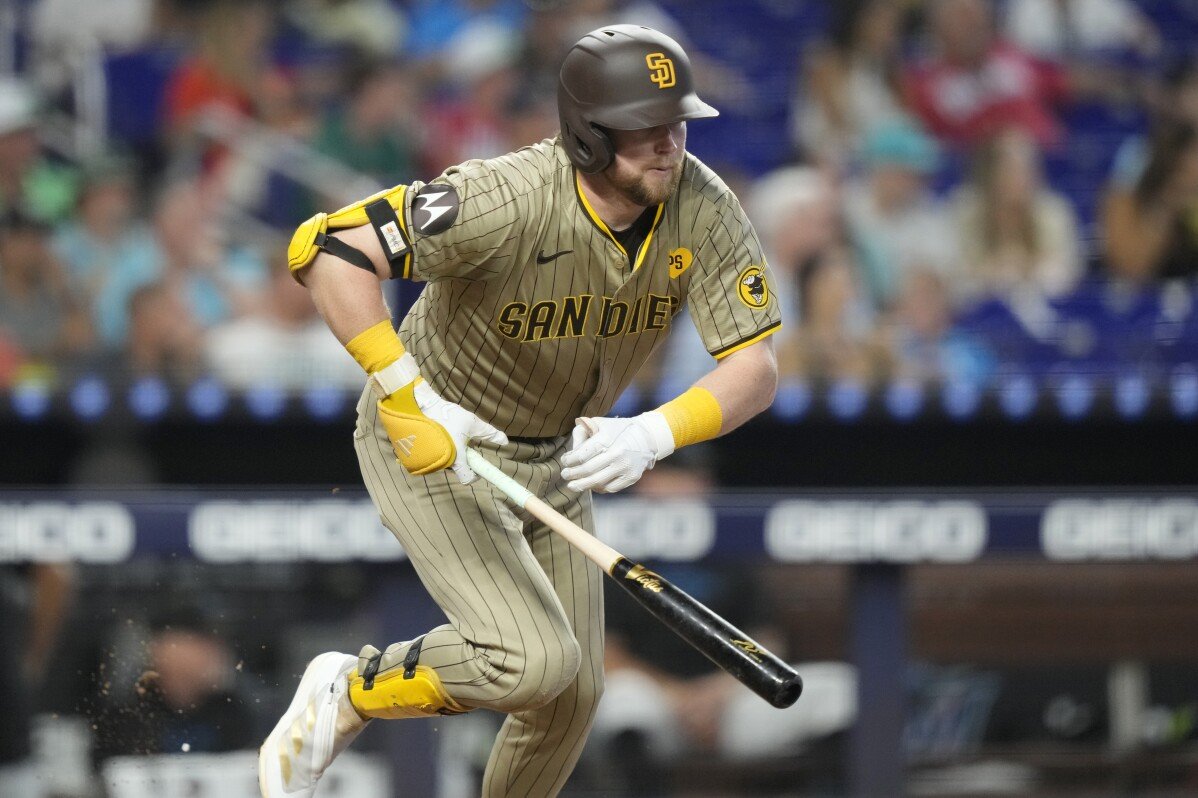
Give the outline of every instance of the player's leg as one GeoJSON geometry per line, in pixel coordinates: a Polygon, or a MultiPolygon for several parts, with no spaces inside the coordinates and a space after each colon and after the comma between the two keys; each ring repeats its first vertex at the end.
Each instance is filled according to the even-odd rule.
{"type": "MultiPolygon", "coordinates": [[[[482,707],[507,712],[543,705],[572,683],[580,661],[580,650],[562,603],[524,536],[525,524],[496,489],[481,481],[462,487],[452,473],[440,472],[424,477],[412,477],[395,461],[389,441],[382,429],[368,424],[356,442],[364,480],[386,526],[396,534],[427,591],[446,614],[448,622],[409,642],[392,644],[378,660],[376,683],[417,664],[431,670],[453,704],[449,709],[482,707]]],[[[515,442],[497,450],[503,468],[527,483],[535,472],[549,473],[550,466],[538,462],[556,449],[515,442]]],[[[362,411],[369,422],[372,405],[362,411]]],[[[354,690],[355,700],[366,696],[354,690]]]]}
{"type": "MultiPolygon", "coordinates": [[[[601,571],[558,535],[534,519],[526,526],[526,534],[535,555],[553,584],[575,632],[583,656],[576,680],[553,701],[536,709],[512,713],[506,719],[496,741],[486,769],[482,793],[485,798],[505,796],[556,796],[577,764],[595,715],[603,689],[603,576],[601,571]]],[[[593,530],[590,497],[565,492],[558,479],[556,459],[551,459],[552,473],[522,482],[584,529],[593,530]]]]}
{"type": "MultiPolygon", "coordinates": [[[[582,654],[562,604],[523,535],[524,525],[494,489],[483,483],[462,487],[452,473],[442,472],[425,477],[412,477],[397,463],[372,401],[363,400],[355,442],[364,480],[385,525],[399,538],[427,590],[450,621],[408,642],[394,644],[382,653],[364,649],[365,659],[324,654],[309,667],[294,703],[265,744],[260,759],[260,779],[269,798],[311,795],[322,772],[361,727],[322,719],[346,718],[346,706],[367,717],[401,717],[453,713],[481,706],[511,713],[546,704],[574,681],[582,654]],[[340,715],[327,708],[330,693],[346,696],[338,704],[340,715]],[[286,788],[267,791],[276,782],[286,788]]],[[[538,446],[510,444],[500,452],[506,469],[537,470],[519,463],[540,456],[538,446]]]]}

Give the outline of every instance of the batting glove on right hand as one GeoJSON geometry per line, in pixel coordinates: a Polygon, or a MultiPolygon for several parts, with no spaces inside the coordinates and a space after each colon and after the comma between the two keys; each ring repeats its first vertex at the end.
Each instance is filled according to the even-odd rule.
{"type": "Polygon", "coordinates": [[[602,493],[614,493],[633,484],[658,461],[674,452],[674,438],[668,423],[660,412],[650,411],[631,418],[582,418],[577,420],[573,433],[571,449],[562,457],[563,471],[569,489],[578,492],[591,490],[602,493]]]}
{"type": "MultiPolygon", "coordinates": [[[[407,471],[415,475],[425,475],[451,466],[462,485],[470,484],[478,477],[466,462],[466,446],[472,440],[481,440],[498,445],[509,443],[506,435],[465,408],[442,398],[418,375],[415,379],[379,400],[378,406],[381,421],[393,445],[397,458],[407,471]]],[[[415,369],[414,363],[404,365],[415,369]]]]}

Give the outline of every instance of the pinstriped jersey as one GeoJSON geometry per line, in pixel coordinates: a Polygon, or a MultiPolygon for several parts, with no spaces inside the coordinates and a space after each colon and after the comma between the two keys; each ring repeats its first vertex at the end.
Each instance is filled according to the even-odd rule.
{"type": "Polygon", "coordinates": [[[653,212],[653,226],[637,252],[627,252],[588,204],[575,172],[558,140],[551,139],[494,159],[470,161],[450,169],[428,184],[416,182],[405,190],[402,219],[413,246],[401,266],[406,277],[429,282],[400,327],[400,337],[419,364],[421,373],[444,398],[460,404],[512,436],[545,437],[567,433],[578,416],[605,416],[640,367],[663,340],[684,304],[710,353],[718,359],[775,332],[781,323],[778,302],[758,238],[738,201],[721,179],[691,154],[686,156],[678,190],[653,212]]]}

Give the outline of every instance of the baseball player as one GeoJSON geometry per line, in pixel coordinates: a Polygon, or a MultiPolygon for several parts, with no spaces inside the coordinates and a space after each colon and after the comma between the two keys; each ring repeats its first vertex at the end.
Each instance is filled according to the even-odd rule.
{"type": "Polygon", "coordinates": [[[674,40],[646,27],[617,25],[586,34],[566,55],[559,79],[560,136],[497,158],[454,166],[431,182],[402,185],[300,225],[289,248],[290,268],[310,292],[329,327],[369,375],[353,436],[363,479],[383,522],[399,539],[427,590],[447,615],[447,623],[382,651],[367,645],[357,656],[328,652],[309,663],[292,703],[260,749],[259,778],[264,798],[311,796],[327,767],[371,719],[459,714],[481,707],[508,713],[485,768],[483,796],[554,796],[560,791],[579,757],[602,692],[603,574],[545,526],[512,508],[465,464],[468,444],[582,527],[593,530],[591,492],[619,492],[676,449],[727,433],[770,405],[777,379],[771,336],[779,327],[779,309],[760,244],[736,197],[715,173],[685,151],[687,121],[718,114],[695,94],[688,58],[674,40]],[[604,415],[671,327],[684,304],[717,365],[692,388],[655,410],[627,419],[604,415]],[[381,295],[379,279],[401,278],[428,281],[422,295],[395,333],[381,295]]]}

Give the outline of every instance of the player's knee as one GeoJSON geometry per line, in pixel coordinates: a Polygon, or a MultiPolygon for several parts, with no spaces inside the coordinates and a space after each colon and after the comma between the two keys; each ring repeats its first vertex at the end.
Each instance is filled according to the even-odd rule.
{"type": "Polygon", "coordinates": [[[537,646],[526,651],[522,669],[518,676],[518,685],[503,701],[503,706],[494,707],[503,711],[525,711],[537,709],[553,701],[574,682],[578,674],[581,661],[581,649],[576,640],[569,636],[543,646],[537,646]]]}
{"type": "Polygon", "coordinates": [[[550,654],[545,671],[546,695],[545,704],[559,695],[575,682],[578,675],[582,659],[580,645],[572,636],[562,641],[560,656],[555,657],[550,654]]]}

